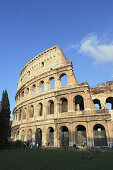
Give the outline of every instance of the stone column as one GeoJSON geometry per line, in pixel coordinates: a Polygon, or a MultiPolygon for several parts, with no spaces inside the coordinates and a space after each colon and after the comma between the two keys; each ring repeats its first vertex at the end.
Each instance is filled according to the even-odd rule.
{"type": "MultiPolygon", "coordinates": [[[[107,142],[108,146],[112,146],[111,145],[113,139],[111,138],[110,137],[110,129],[111,131],[110,122],[111,124],[110,120],[106,121],[108,120],[104,121],[106,122],[106,127],[105,128],[106,132],[107,142]]],[[[113,136],[112,134],[111,137],[113,136]]]]}
{"type": "Polygon", "coordinates": [[[89,89],[88,89],[84,90],[85,95],[84,93],[84,109],[87,110],[95,109],[95,107],[89,92],[89,89]]]}
{"type": "Polygon", "coordinates": [[[74,108],[73,110],[73,102],[71,97],[71,93],[70,92],[68,99],[68,112],[73,112],[74,108]]]}
{"type": "Polygon", "coordinates": [[[54,146],[57,147],[58,145],[58,132],[57,123],[55,124],[54,133],[54,146]]]}
{"type": "Polygon", "coordinates": [[[35,121],[38,115],[37,112],[37,103],[34,103],[34,117],[33,115],[34,119],[35,121]]]}
{"type": "Polygon", "coordinates": [[[77,81],[74,75],[73,70],[71,67],[68,71],[67,76],[67,85],[72,85],[77,84],[77,81]]]}
{"type": "Polygon", "coordinates": [[[55,89],[59,89],[61,86],[61,81],[59,77],[58,76],[57,74],[55,81],[56,79],[55,84],[55,89]]]}
{"type": "Polygon", "coordinates": [[[69,132],[69,146],[73,146],[74,142],[75,134],[74,136],[75,132],[75,131],[73,127],[73,125],[70,121],[69,127],[70,125],[69,132]]]}
{"type": "Polygon", "coordinates": [[[43,127],[42,136],[42,146],[47,146],[47,136],[46,127],[43,127]]]}
{"type": "Polygon", "coordinates": [[[86,131],[87,139],[87,146],[91,147],[94,146],[94,141],[93,130],[91,125],[90,122],[87,122],[87,127],[86,131]]]}

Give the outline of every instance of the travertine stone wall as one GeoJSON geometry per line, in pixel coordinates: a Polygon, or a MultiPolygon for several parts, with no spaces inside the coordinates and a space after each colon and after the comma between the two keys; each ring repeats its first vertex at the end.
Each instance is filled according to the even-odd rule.
{"type": "Polygon", "coordinates": [[[81,133],[84,132],[86,137],[85,145],[90,146],[96,145],[95,140],[98,140],[95,134],[100,130],[105,131],[105,137],[107,141],[106,145],[110,146],[113,141],[113,125],[112,120],[113,114],[112,109],[110,110],[106,109],[106,102],[112,103],[113,89],[112,82],[108,81],[106,87],[104,83],[95,88],[90,88],[87,82],[81,83],[77,83],[73,70],[72,62],[67,60],[64,55],[62,51],[58,46],[55,46],[41,53],[28,62],[25,66],[20,73],[20,78],[17,84],[17,92],[15,98],[15,107],[13,113],[12,133],[11,134],[14,141],[18,139],[27,141],[28,140],[36,141],[36,135],[38,130],[38,135],[41,134],[41,146],[52,146],[59,147],[63,141],[65,144],[65,139],[69,139],[66,141],[70,147],[75,144],[81,145],[81,140],[84,144],[81,133]],[[62,79],[65,75],[67,78],[67,84],[64,86],[62,86],[62,79]],[[55,87],[51,88],[51,83],[54,78],[54,86],[55,87]],[[95,104],[99,104],[100,108],[96,110],[95,104]],[[61,135],[64,137],[61,140],[61,135]],[[78,136],[76,138],[76,132],[78,136]],[[79,140],[79,134],[81,139],[79,140]],[[77,139],[79,142],[77,144],[77,139]]]}

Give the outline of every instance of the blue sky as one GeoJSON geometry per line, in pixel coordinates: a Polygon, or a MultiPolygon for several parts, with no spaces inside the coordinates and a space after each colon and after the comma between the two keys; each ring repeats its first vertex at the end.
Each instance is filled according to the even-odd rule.
{"type": "Polygon", "coordinates": [[[9,95],[11,110],[12,111],[15,105],[15,96],[17,89],[17,82],[19,78],[19,74],[24,65],[35,56],[41,52],[57,44],[63,51],[68,60],[71,60],[73,63],[73,69],[78,82],[88,81],[88,82],[91,87],[95,86],[99,83],[104,83],[109,80],[113,80],[113,0],[31,0],[0,0],[0,75],[1,79],[0,84],[0,94],[2,97],[2,90],[7,89],[9,95]]]}

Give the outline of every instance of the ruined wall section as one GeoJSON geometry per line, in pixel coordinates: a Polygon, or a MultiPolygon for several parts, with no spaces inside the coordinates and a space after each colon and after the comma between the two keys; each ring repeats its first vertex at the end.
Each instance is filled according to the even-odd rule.
{"type": "Polygon", "coordinates": [[[98,85],[98,86],[94,88],[90,88],[90,92],[91,94],[92,100],[98,99],[100,102],[102,110],[103,109],[107,108],[106,107],[106,99],[110,97],[113,97],[113,81],[110,81],[106,82],[106,86],[105,83],[99,84],[98,85]]]}
{"type": "Polygon", "coordinates": [[[25,65],[25,66],[22,70],[19,75],[20,75],[20,78],[17,84],[18,84],[17,90],[19,90],[21,87],[22,86],[28,81],[42,74],[50,71],[54,69],[58,68],[67,64],[68,62],[64,55],[62,51],[58,46],[55,46],[41,53],[35,57],[25,65]]]}

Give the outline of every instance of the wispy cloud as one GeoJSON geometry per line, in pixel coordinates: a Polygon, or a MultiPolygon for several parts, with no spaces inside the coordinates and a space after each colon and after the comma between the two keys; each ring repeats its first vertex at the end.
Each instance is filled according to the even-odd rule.
{"type": "Polygon", "coordinates": [[[113,63],[113,38],[109,43],[107,38],[105,35],[104,38],[99,38],[96,34],[92,33],[91,33],[89,34],[80,41],[80,43],[76,44],[72,44],[68,46],[67,51],[73,49],[77,50],[80,53],[87,57],[92,57],[96,63],[109,63],[107,62],[113,63]]]}
{"type": "Polygon", "coordinates": [[[113,62],[113,45],[112,41],[111,43],[108,43],[101,39],[100,40],[96,34],[88,34],[86,37],[81,40],[80,45],[78,51],[78,52],[83,54],[89,57],[91,57],[95,59],[96,63],[100,63],[113,62]]]}
{"type": "Polygon", "coordinates": [[[79,48],[79,44],[70,44],[66,49],[66,51],[68,51],[72,49],[78,49],[79,48]]]}

